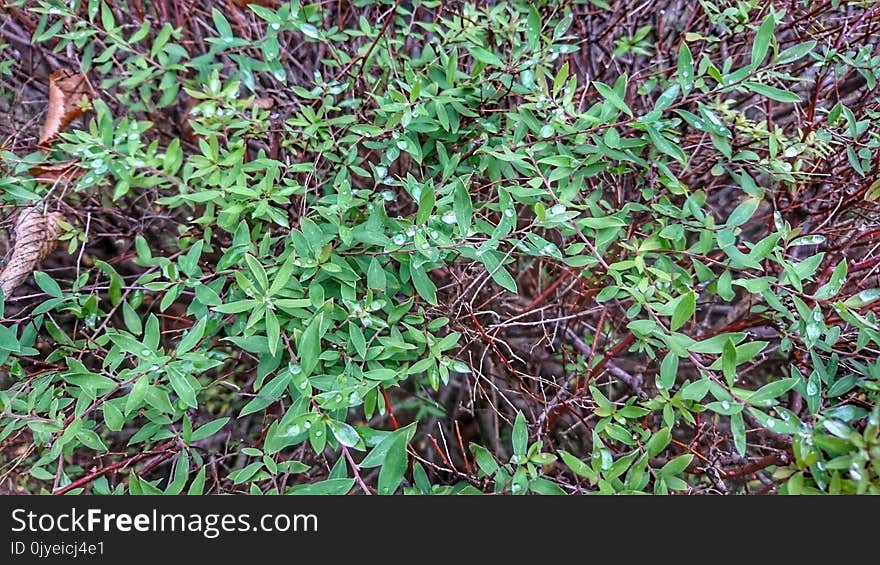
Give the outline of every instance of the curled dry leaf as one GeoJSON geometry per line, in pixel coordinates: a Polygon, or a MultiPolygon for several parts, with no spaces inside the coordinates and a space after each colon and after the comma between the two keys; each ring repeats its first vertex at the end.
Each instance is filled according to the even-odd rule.
{"type": "Polygon", "coordinates": [[[54,164],[40,164],[32,167],[29,171],[36,181],[49,184],[55,184],[59,182],[67,182],[75,180],[83,174],[83,169],[77,167],[78,160],[72,160],[54,164]]]}
{"type": "Polygon", "coordinates": [[[17,220],[14,231],[15,240],[8,261],[0,273],[0,287],[3,291],[5,297],[9,297],[14,291],[54,249],[58,238],[62,233],[60,222],[64,220],[64,216],[57,211],[45,215],[40,207],[31,207],[21,211],[17,220]]]}
{"type": "Polygon", "coordinates": [[[258,97],[254,99],[253,104],[256,108],[264,110],[268,110],[275,106],[275,100],[271,97],[258,97]]]}
{"type": "Polygon", "coordinates": [[[75,119],[83,114],[89,102],[94,96],[94,92],[86,76],[81,73],[75,73],[69,70],[54,71],[49,76],[49,91],[47,113],[38,144],[40,148],[47,149],[50,144],[57,134],[64,129],[75,119]]]}

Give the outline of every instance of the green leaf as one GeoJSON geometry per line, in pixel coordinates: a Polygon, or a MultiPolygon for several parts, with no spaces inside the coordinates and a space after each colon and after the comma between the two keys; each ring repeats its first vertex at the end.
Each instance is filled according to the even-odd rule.
{"type": "Polygon", "coordinates": [[[812,51],[816,47],[817,43],[815,40],[810,40],[793,46],[781,52],[776,60],[777,64],[783,64],[793,62],[803,57],[812,51]]]}
{"type": "Polygon", "coordinates": [[[729,228],[739,226],[751,219],[761,202],[761,198],[747,198],[738,205],[731,213],[725,225],[729,228]]]}
{"type": "Polygon", "coordinates": [[[385,271],[376,257],[373,257],[370,262],[367,273],[367,284],[370,289],[381,290],[385,290],[387,286],[387,280],[385,271]]]}
{"type": "Polygon", "coordinates": [[[396,436],[393,442],[389,447],[386,456],[379,473],[378,482],[378,493],[381,495],[390,495],[394,493],[402,480],[407,468],[407,439],[405,435],[401,434],[396,436]]]}
{"type": "Polygon", "coordinates": [[[32,467],[29,472],[30,475],[39,480],[50,481],[54,479],[55,475],[49,472],[41,467],[32,467]]]}
{"type": "Polygon", "coordinates": [[[258,395],[256,396],[242,408],[239,418],[261,410],[274,403],[284,392],[290,383],[290,377],[289,373],[285,372],[273,378],[260,389],[258,395]]]}
{"type": "Polygon", "coordinates": [[[848,272],[848,267],[846,259],[844,257],[835,268],[827,283],[822,286],[815,292],[814,297],[818,300],[827,300],[837,295],[846,280],[848,272]]]}
{"type": "Polygon", "coordinates": [[[843,302],[846,307],[853,308],[861,308],[870,304],[880,299],[880,288],[873,288],[864,290],[852,296],[843,302]]]}
{"type": "Polygon", "coordinates": [[[335,478],[313,483],[307,483],[294,486],[289,489],[287,494],[294,495],[334,495],[338,496],[347,494],[353,487],[355,480],[346,478],[335,478]]]}
{"type": "Polygon", "coordinates": [[[193,408],[198,408],[198,403],[196,397],[196,392],[189,381],[177,370],[169,365],[167,372],[170,384],[177,395],[185,404],[193,408]]]}
{"type": "Polygon", "coordinates": [[[254,462],[240,469],[229,474],[229,478],[232,479],[234,484],[240,484],[246,482],[255,476],[263,467],[263,462],[254,462]]]}
{"type": "Polygon", "coordinates": [[[691,462],[694,456],[691,454],[686,454],[677,457],[667,463],[659,470],[659,474],[663,476],[674,476],[684,471],[691,462]]]}
{"type": "Polygon", "coordinates": [[[349,340],[354,347],[358,355],[362,358],[366,358],[367,350],[366,341],[363,332],[360,327],[354,320],[348,323],[349,336],[349,340]]]}
{"type": "Polygon", "coordinates": [[[482,47],[468,43],[467,47],[468,51],[479,61],[488,65],[498,67],[503,67],[504,65],[503,61],[495,54],[482,47]]]}
{"type": "Polygon", "coordinates": [[[421,191],[419,197],[419,203],[415,221],[417,225],[425,224],[432,214],[435,203],[435,194],[433,186],[428,184],[421,187],[421,191]]]}
{"type": "Polygon", "coordinates": [[[700,401],[708,392],[711,382],[708,378],[704,378],[690,383],[683,387],[680,394],[684,400],[700,401]]]}
{"type": "Polygon", "coordinates": [[[632,110],[628,106],[620,95],[611,87],[601,82],[593,81],[594,85],[603,98],[616,108],[631,117],[633,116],[632,110]]]}
{"type": "Polygon", "coordinates": [[[558,452],[566,466],[573,472],[588,479],[591,483],[595,484],[599,477],[598,473],[591,467],[572,454],[564,450],[559,450],[558,452]]]}
{"type": "Polygon", "coordinates": [[[185,486],[189,476],[189,456],[186,450],[182,450],[179,454],[176,461],[173,478],[166,489],[164,494],[173,495],[180,494],[185,486]]]}
{"type": "Polygon", "coordinates": [[[664,358],[661,364],[658,382],[658,387],[668,390],[674,386],[677,377],[679,361],[678,357],[679,356],[672,352],[668,352],[664,358]]]}
{"type": "Polygon", "coordinates": [[[775,25],[775,18],[773,12],[764,19],[756,34],[752,46],[751,61],[751,65],[755,67],[762,62],[766,55],[771,41],[773,37],[773,32],[775,25]]]}
{"type": "Polygon", "coordinates": [[[125,409],[125,414],[129,414],[141,405],[145,397],[147,390],[149,387],[149,376],[145,375],[141,375],[135,382],[126,400],[125,409]]]}
{"type": "Polygon", "coordinates": [[[502,265],[500,257],[504,257],[501,253],[494,251],[488,251],[479,256],[480,262],[485,266],[491,277],[498,285],[513,293],[517,293],[517,288],[516,281],[506,268],[502,265]]]}
{"type": "Polygon", "coordinates": [[[774,399],[792,389],[800,382],[800,378],[792,377],[772,382],[765,385],[750,395],[746,399],[749,403],[754,404],[769,400],[774,399]]]}
{"type": "Polygon", "coordinates": [[[207,466],[202,466],[199,470],[196,476],[193,480],[187,492],[188,495],[199,496],[204,493],[204,487],[206,479],[206,472],[207,466]]]}
{"type": "Polygon", "coordinates": [[[400,435],[406,438],[404,443],[408,444],[412,439],[416,431],[416,424],[415,422],[402,428],[386,434],[382,439],[358,465],[362,468],[373,468],[381,465],[385,458],[388,451],[400,435]]]}
{"type": "Polygon", "coordinates": [[[664,427],[654,433],[645,446],[646,451],[649,457],[654,457],[664,451],[671,441],[671,429],[668,427],[664,427]]]}
{"type": "Polygon", "coordinates": [[[278,270],[274,273],[274,277],[269,288],[269,295],[277,295],[288,283],[295,267],[296,255],[295,253],[290,253],[287,258],[278,270]]]}
{"type": "Polygon", "coordinates": [[[744,456],[746,452],[746,435],[744,419],[741,411],[730,416],[731,432],[733,436],[735,448],[740,455],[744,456]]]}
{"type": "Polygon", "coordinates": [[[694,79],[694,71],[692,54],[687,44],[683,41],[679,49],[677,65],[677,73],[682,90],[685,96],[689,93],[693,85],[694,79]]]}
{"type": "Polygon", "coordinates": [[[724,345],[722,353],[722,372],[729,386],[733,386],[735,382],[736,370],[737,365],[736,360],[736,346],[732,340],[728,339],[724,345]]]}
{"type": "MultiPolygon", "coordinates": [[[[756,341],[752,342],[749,342],[742,345],[736,346],[736,364],[737,366],[750,361],[756,357],[769,343],[765,341],[756,341]]],[[[715,370],[721,369],[722,360],[718,359],[710,365],[710,369],[715,370]]]]}
{"type": "Polygon", "coordinates": [[[544,477],[539,477],[532,479],[529,483],[529,490],[534,493],[542,495],[560,496],[568,494],[567,492],[554,482],[544,477]]]}
{"type": "Polygon", "coordinates": [[[298,343],[297,354],[303,374],[303,378],[310,376],[317,366],[319,361],[319,356],[321,352],[321,338],[320,331],[323,319],[323,314],[318,314],[312,320],[300,336],[298,343]]]}
{"type": "Polygon", "coordinates": [[[499,468],[498,464],[490,452],[485,448],[477,444],[471,443],[469,448],[473,454],[477,464],[483,475],[484,476],[492,476],[499,468]]]}
{"type": "Polygon", "coordinates": [[[218,32],[221,38],[228,40],[233,39],[233,33],[228,21],[222,13],[214,7],[212,10],[212,17],[215,28],[218,32]]]}
{"type": "Polygon", "coordinates": [[[216,419],[201,426],[193,431],[190,441],[190,443],[196,442],[212,436],[222,429],[230,419],[228,416],[224,418],[216,419]]]}
{"type": "Polygon", "coordinates": [[[280,327],[276,314],[271,310],[267,309],[265,316],[265,323],[267,338],[267,344],[270,355],[275,356],[277,351],[280,340],[280,327]]]}
{"type": "Polygon", "coordinates": [[[528,434],[527,423],[524,415],[522,412],[518,412],[514,423],[512,435],[512,443],[514,454],[521,457],[525,456],[527,448],[528,438],[528,434]]]}
{"type": "Polygon", "coordinates": [[[756,93],[776,101],[786,103],[797,103],[801,101],[798,95],[787,90],[771,86],[749,81],[743,83],[751,90],[756,93]]]}
{"type": "Polygon", "coordinates": [[[105,402],[102,406],[103,415],[108,428],[112,431],[120,431],[125,423],[125,419],[120,411],[113,402],[105,402]]]}
{"type": "Polygon", "coordinates": [[[692,353],[717,354],[721,354],[728,340],[732,341],[735,344],[740,343],[747,335],[741,332],[734,333],[723,333],[690,345],[688,348],[692,353]]]}
{"type": "Polygon", "coordinates": [[[410,275],[413,285],[420,296],[429,303],[433,305],[437,305],[436,287],[427,274],[423,266],[415,266],[415,263],[411,258],[410,263],[410,275]]]}
{"type": "Polygon", "coordinates": [[[454,190],[453,197],[453,211],[460,234],[466,236],[469,232],[471,224],[473,212],[473,206],[470,194],[465,186],[464,182],[457,182],[454,190]]]}
{"type": "Polygon", "coordinates": [[[58,283],[47,274],[41,271],[35,271],[33,274],[36,282],[40,289],[50,296],[56,298],[63,298],[63,293],[58,283]]]}
{"type": "Polygon", "coordinates": [[[208,318],[206,317],[201,317],[195,325],[188,331],[184,335],[181,339],[176,350],[177,354],[180,355],[190,351],[194,348],[203,337],[208,318]]]}
{"type": "Polygon", "coordinates": [[[744,406],[737,402],[731,402],[727,400],[722,401],[716,401],[706,404],[705,408],[721,415],[730,416],[742,412],[744,406]]]}
{"type": "Polygon", "coordinates": [[[353,427],[346,423],[334,420],[328,420],[327,423],[332,433],[339,443],[347,447],[355,447],[361,442],[360,437],[357,432],[353,427]]]}
{"type": "Polygon", "coordinates": [[[268,277],[264,268],[260,262],[255,257],[250,254],[245,254],[245,261],[261,292],[266,292],[269,288],[268,277]]]}
{"type": "Polygon", "coordinates": [[[122,306],[123,321],[128,331],[135,335],[140,335],[143,329],[141,320],[137,313],[127,301],[123,301],[122,306]]]}
{"type": "Polygon", "coordinates": [[[256,300],[250,299],[245,299],[229,303],[219,305],[214,308],[215,311],[222,313],[234,314],[252,310],[260,304],[256,300]]]}
{"type": "Polygon", "coordinates": [[[696,306],[696,294],[692,291],[683,295],[676,307],[671,318],[670,325],[670,330],[675,331],[682,327],[694,314],[696,306]]]}

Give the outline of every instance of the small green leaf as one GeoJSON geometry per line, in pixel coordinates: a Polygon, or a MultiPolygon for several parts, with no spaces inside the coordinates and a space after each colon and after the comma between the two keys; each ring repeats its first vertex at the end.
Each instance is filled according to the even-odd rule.
{"type": "Polygon", "coordinates": [[[105,402],[102,406],[103,415],[108,428],[112,431],[120,431],[125,423],[125,419],[120,411],[113,402],[105,402]]]}
{"type": "Polygon", "coordinates": [[[429,185],[423,185],[419,197],[419,203],[415,221],[416,225],[422,225],[426,223],[431,216],[434,209],[435,201],[435,194],[433,186],[429,185]]]}
{"type": "Polygon", "coordinates": [[[528,432],[526,419],[522,412],[518,412],[514,423],[512,435],[512,441],[514,454],[521,457],[525,456],[527,448],[528,438],[528,432]]]}
{"type": "Polygon", "coordinates": [[[754,41],[752,45],[751,62],[751,66],[756,66],[762,62],[765,57],[772,39],[775,22],[774,14],[770,13],[764,20],[756,33],[754,41]]]}
{"type": "Polygon", "coordinates": [[[365,338],[363,332],[357,323],[353,321],[348,323],[349,335],[349,340],[354,347],[356,352],[361,358],[365,358],[367,350],[365,338]]]}
{"type": "Polygon", "coordinates": [[[687,44],[683,41],[679,49],[677,65],[677,73],[682,90],[685,96],[690,92],[695,78],[694,73],[693,60],[691,52],[687,44]]]}
{"type": "Polygon", "coordinates": [[[215,8],[212,8],[212,17],[215,28],[218,32],[221,38],[228,40],[233,39],[233,33],[229,22],[221,12],[215,8]]]}
{"type": "Polygon", "coordinates": [[[346,423],[334,420],[328,420],[327,423],[332,433],[339,443],[347,447],[356,447],[360,442],[360,437],[357,432],[353,427],[346,423]]]}
{"type": "Polygon", "coordinates": [[[142,404],[149,386],[149,376],[145,375],[141,375],[135,382],[126,400],[125,410],[125,414],[130,414],[133,410],[138,408],[142,404]]]}
{"type": "Polygon", "coordinates": [[[735,448],[739,454],[744,456],[746,452],[746,436],[744,419],[741,411],[731,415],[730,419],[731,427],[731,432],[733,436],[735,448]]]}
{"type": "Polygon", "coordinates": [[[479,61],[488,65],[498,67],[503,67],[504,65],[503,61],[495,54],[480,46],[469,44],[467,47],[468,51],[479,61]]]}
{"type": "Polygon", "coordinates": [[[35,281],[41,290],[50,296],[56,298],[63,298],[63,293],[58,283],[47,274],[41,271],[36,271],[33,273],[35,281]]]}
{"type": "Polygon", "coordinates": [[[168,485],[165,491],[165,494],[172,495],[180,494],[185,486],[189,476],[189,456],[186,450],[182,450],[177,457],[172,481],[168,485]]]}
{"type": "Polygon", "coordinates": [[[692,291],[687,293],[686,293],[678,303],[673,313],[670,323],[670,330],[675,331],[682,327],[694,314],[696,307],[696,294],[692,291]]]}
{"type": "Polygon", "coordinates": [[[201,426],[193,431],[190,441],[190,443],[196,442],[212,436],[222,429],[231,418],[226,417],[217,419],[216,419],[201,426]]]}
{"type": "Polygon", "coordinates": [[[664,427],[654,433],[645,445],[646,451],[649,457],[654,457],[661,453],[668,446],[671,441],[671,429],[668,427],[664,427]]]}
{"type": "Polygon", "coordinates": [[[658,382],[659,387],[667,390],[672,388],[675,383],[677,375],[679,362],[678,355],[672,352],[668,352],[664,358],[661,364],[658,382]]]}
{"type": "Polygon", "coordinates": [[[759,403],[768,400],[774,399],[795,387],[801,380],[795,377],[791,377],[766,384],[752,394],[748,396],[747,401],[752,404],[759,403]]]}
{"type": "Polygon", "coordinates": [[[503,288],[513,293],[517,293],[517,286],[514,278],[501,262],[502,253],[493,251],[488,251],[478,258],[486,268],[494,282],[503,288]]]}
{"type": "Polygon", "coordinates": [[[189,381],[183,374],[169,366],[167,372],[170,384],[177,395],[186,405],[195,408],[199,407],[196,397],[196,392],[189,381]]]}
{"type": "Polygon", "coordinates": [[[430,304],[437,305],[436,287],[422,266],[416,267],[414,261],[410,260],[410,275],[414,286],[419,295],[430,304]]]}
{"type": "Polygon", "coordinates": [[[584,477],[590,480],[591,483],[595,484],[599,477],[598,473],[591,467],[572,454],[564,450],[558,450],[562,460],[569,469],[576,474],[584,477]]]}
{"type": "Polygon", "coordinates": [[[389,447],[386,456],[379,473],[378,482],[378,491],[380,495],[390,495],[394,493],[402,480],[407,468],[407,439],[405,435],[401,434],[396,437],[394,441],[389,447]]]}
{"type": "Polygon", "coordinates": [[[459,233],[466,236],[469,232],[471,224],[473,212],[473,204],[468,190],[463,182],[458,182],[454,190],[453,197],[453,210],[459,233]]]}
{"type": "Polygon", "coordinates": [[[176,350],[177,354],[180,355],[188,352],[194,348],[203,337],[208,318],[206,317],[201,317],[195,325],[191,329],[187,331],[181,339],[176,350]]]}
{"type": "Polygon", "coordinates": [[[485,448],[477,444],[471,443],[469,447],[474,456],[477,464],[484,476],[491,476],[498,470],[499,466],[490,452],[485,448]]]}
{"type": "Polygon", "coordinates": [[[269,354],[273,356],[276,354],[280,340],[280,326],[277,317],[273,311],[267,309],[265,316],[265,323],[267,339],[267,343],[269,354]]]}
{"type": "Polygon", "coordinates": [[[659,470],[659,474],[663,476],[674,476],[684,471],[691,462],[694,456],[691,454],[686,454],[677,457],[667,463],[659,470]]]}
{"type": "Polygon", "coordinates": [[[616,108],[631,117],[633,116],[632,110],[628,106],[620,95],[611,87],[601,82],[593,81],[594,85],[603,98],[616,108]]]}
{"type": "Polygon", "coordinates": [[[722,353],[722,372],[726,380],[730,386],[734,386],[735,380],[737,363],[736,362],[736,346],[732,340],[728,339],[724,345],[722,353]]]}
{"type": "Polygon", "coordinates": [[[734,209],[729,216],[726,224],[728,228],[739,226],[751,219],[761,202],[761,199],[757,198],[747,198],[734,209]]]}
{"type": "Polygon", "coordinates": [[[387,286],[387,280],[385,271],[376,257],[373,257],[368,268],[367,275],[367,284],[370,289],[379,290],[385,290],[387,286]]]}
{"type": "Polygon", "coordinates": [[[749,81],[743,83],[751,90],[756,93],[776,101],[786,103],[797,103],[801,101],[798,95],[787,90],[771,86],[749,81]]]}

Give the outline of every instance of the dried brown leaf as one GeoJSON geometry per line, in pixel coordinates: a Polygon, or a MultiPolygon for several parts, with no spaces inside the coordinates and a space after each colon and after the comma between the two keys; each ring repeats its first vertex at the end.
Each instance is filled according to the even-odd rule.
{"type": "Polygon", "coordinates": [[[9,297],[14,291],[37,267],[42,261],[52,253],[62,232],[60,222],[64,220],[64,216],[57,211],[45,215],[40,207],[31,207],[21,211],[17,220],[14,231],[15,241],[8,260],[6,264],[0,273],[0,287],[3,291],[5,297],[9,297]]]}
{"type": "Polygon", "coordinates": [[[60,182],[67,182],[75,180],[83,174],[83,169],[77,167],[78,159],[54,164],[42,164],[32,167],[29,171],[36,181],[44,183],[53,184],[60,182]]]}
{"type": "Polygon", "coordinates": [[[82,115],[89,102],[94,96],[94,92],[86,76],[81,73],[75,73],[69,70],[60,70],[49,74],[49,91],[47,113],[38,144],[42,149],[47,149],[57,134],[68,126],[73,120],[82,115]]]}
{"type": "Polygon", "coordinates": [[[268,110],[275,106],[275,102],[274,98],[270,97],[258,97],[254,99],[253,104],[256,108],[264,110],[268,110]]]}

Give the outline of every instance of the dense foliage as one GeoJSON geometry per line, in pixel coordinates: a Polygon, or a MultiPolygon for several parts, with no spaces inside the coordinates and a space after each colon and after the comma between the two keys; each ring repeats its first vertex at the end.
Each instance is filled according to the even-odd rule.
{"type": "Polygon", "coordinates": [[[4,299],[0,332],[0,483],[4,492],[113,493],[616,493],[880,493],[880,374],[878,182],[878,4],[873,2],[720,0],[471,2],[403,1],[8,0],[0,14],[0,182],[5,232],[11,233],[19,209],[35,205],[64,215],[62,243],[23,286],[4,299]],[[61,119],[48,85],[50,72],[63,70],[86,77],[61,119]]]}

